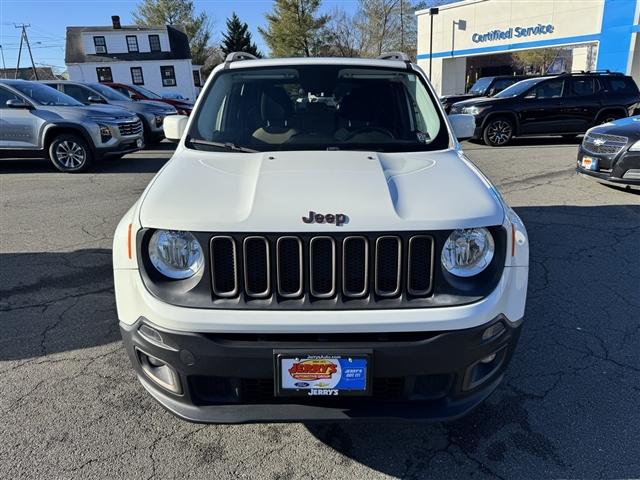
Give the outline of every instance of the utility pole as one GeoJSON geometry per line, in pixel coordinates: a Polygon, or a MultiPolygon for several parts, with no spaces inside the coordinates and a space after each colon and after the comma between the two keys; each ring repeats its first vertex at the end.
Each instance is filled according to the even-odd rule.
{"type": "Polygon", "coordinates": [[[0,45],[0,54],[2,58],[3,72],[3,78],[7,78],[7,74],[5,61],[4,56],[4,52],[2,48],[2,45],[0,45]]]}
{"type": "Polygon", "coordinates": [[[17,78],[19,68],[23,39],[26,44],[29,54],[32,66],[33,73],[35,78],[35,80],[39,80],[32,53],[29,42],[28,37],[26,30],[30,25],[20,24],[22,25],[13,25],[17,28],[21,28],[22,31],[21,34],[20,46],[18,56],[18,61],[15,74],[15,78],[17,78]]]}

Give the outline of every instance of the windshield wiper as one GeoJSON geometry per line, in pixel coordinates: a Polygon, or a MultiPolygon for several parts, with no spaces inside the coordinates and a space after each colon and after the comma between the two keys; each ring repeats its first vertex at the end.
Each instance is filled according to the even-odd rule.
{"type": "Polygon", "coordinates": [[[217,142],[198,139],[193,139],[188,137],[186,142],[196,145],[208,146],[212,147],[221,148],[229,151],[251,153],[256,153],[260,151],[252,149],[245,147],[237,146],[230,142],[217,142]]]}

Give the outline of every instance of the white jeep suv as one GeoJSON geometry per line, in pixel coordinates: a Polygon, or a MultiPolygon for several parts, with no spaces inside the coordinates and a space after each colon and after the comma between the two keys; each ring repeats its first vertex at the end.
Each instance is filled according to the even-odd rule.
{"type": "Polygon", "coordinates": [[[479,170],[466,158],[457,140],[473,135],[473,118],[462,114],[447,119],[423,71],[399,53],[372,59],[316,58],[254,59],[245,54],[232,54],[211,75],[190,118],[175,116],[165,119],[165,136],[179,141],[176,152],[121,221],[114,237],[113,260],[118,315],[125,345],[140,382],[164,407],[182,418],[198,422],[303,421],[377,417],[401,419],[444,419],[462,416],[485,399],[499,384],[517,343],[525,309],[528,274],[528,239],[523,223],[479,170]]]}

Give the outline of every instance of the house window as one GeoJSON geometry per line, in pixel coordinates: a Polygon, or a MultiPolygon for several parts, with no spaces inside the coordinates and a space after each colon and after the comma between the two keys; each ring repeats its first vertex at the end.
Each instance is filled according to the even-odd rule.
{"type": "Polygon", "coordinates": [[[193,70],[194,85],[197,87],[200,87],[201,85],[201,81],[200,72],[197,70],[193,70]]]}
{"type": "Polygon", "coordinates": [[[96,54],[106,54],[107,52],[105,37],[103,36],[94,36],[93,38],[95,49],[96,54]]]}
{"type": "Polygon", "coordinates": [[[112,72],[110,67],[97,67],[96,69],[98,80],[98,81],[102,83],[107,82],[113,82],[112,72]]]}
{"type": "Polygon", "coordinates": [[[138,36],[132,35],[127,35],[126,38],[128,52],[132,53],[133,52],[139,52],[137,37],[138,36]]]}
{"type": "Polygon", "coordinates": [[[173,66],[160,66],[161,71],[162,83],[164,87],[176,86],[175,70],[173,66]]]}
{"type": "Polygon", "coordinates": [[[144,81],[142,69],[141,67],[130,67],[132,82],[135,85],[144,85],[144,81]]]}
{"type": "Polygon", "coordinates": [[[161,50],[160,40],[159,35],[149,35],[149,39],[150,51],[153,52],[160,52],[161,50]]]}

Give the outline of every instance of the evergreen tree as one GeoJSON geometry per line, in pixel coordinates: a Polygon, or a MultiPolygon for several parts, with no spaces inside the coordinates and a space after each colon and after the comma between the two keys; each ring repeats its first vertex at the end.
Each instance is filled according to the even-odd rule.
{"type": "Polygon", "coordinates": [[[193,63],[199,65],[203,65],[207,57],[207,48],[211,35],[209,18],[205,12],[196,15],[193,0],[142,0],[132,15],[137,25],[174,25],[182,27],[189,38],[191,54],[193,63]]]}
{"type": "Polygon", "coordinates": [[[227,19],[226,24],[227,29],[226,33],[223,33],[223,40],[221,45],[221,49],[225,56],[233,52],[246,52],[260,58],[262,56],[255,45],[252,41],[251,31],[249,33],[247,23],[241,22],[240,18],[234,12],[231,17],[227,19]]]}
{"type": "Polygon", "coordinates": [[[323,40],[323,30],[328,20],[328,16],[318,16],[317,12],[320,5],[320,0],[275,0],[273,12],[266,15],[268,25],[266,29],[259,28],[259,32],[264,38],[273,56],[315,56],[322,52],[323,40]]]}

